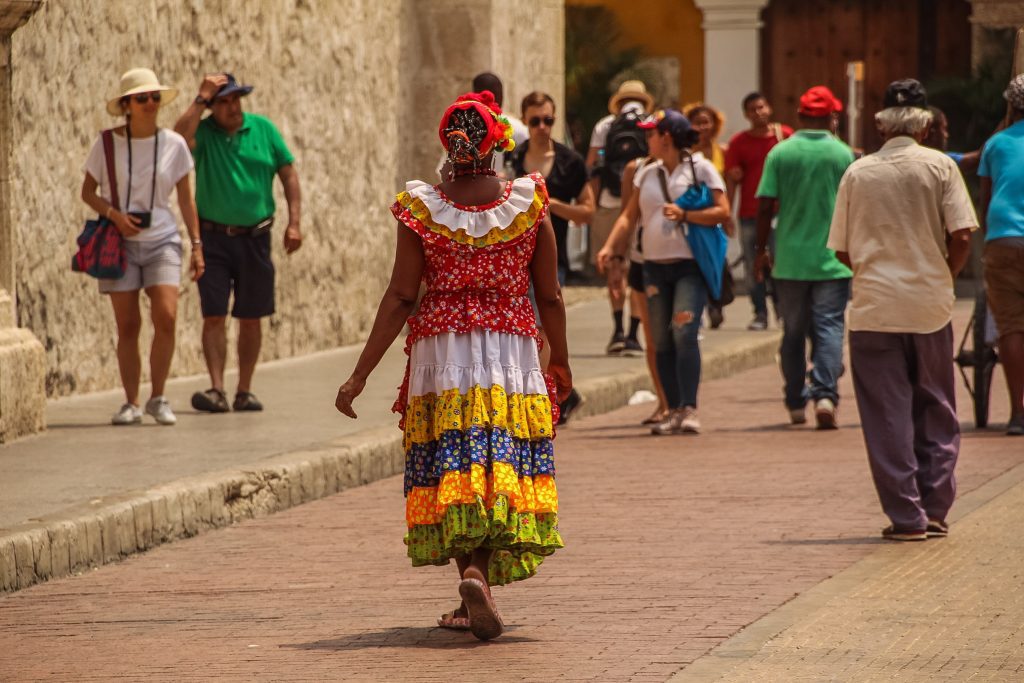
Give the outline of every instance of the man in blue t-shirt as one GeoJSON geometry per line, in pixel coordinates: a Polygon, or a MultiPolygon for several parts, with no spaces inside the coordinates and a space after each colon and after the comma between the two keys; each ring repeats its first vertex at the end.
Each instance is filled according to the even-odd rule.
{"type": "Polygon", "coordinates": [[[1010,394],[1011,412],[1007,435],[1024,436],[1024,73],[1012,79],[1004,95],[1011,109],[1009,127],[993,136],[985,145],[978,173],[981,178],[981,206],[982,226],[985,230],[984,273],[988,302],[994,317],[999,337],[999,352],[1010,394]]]}

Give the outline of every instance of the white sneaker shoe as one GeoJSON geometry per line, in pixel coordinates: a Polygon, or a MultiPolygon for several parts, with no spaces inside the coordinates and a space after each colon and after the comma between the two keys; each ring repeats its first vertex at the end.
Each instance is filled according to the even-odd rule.
{"type": "Polygon", "coordinates": [[[176,424],[177,420],[171,409],[168,400],[163,396],[156,396],[147,401],[145,408],[145,412],[153,417],[158,424],[169,426],[176,424]]]}
{"type": "Polygon", "coordinates": [[[651,427],[651,434],[656,435],[668,435],[677,434],[682,431],[682,423],[684,411],[680,409],[674,409],[669,414],[668,418],[658,424],[651,427]]]}
{"type": "Polygon", "coordinates": [[[697,410],[693,407],[685,407],[682,412],[682,417],[680,425],[682,432],[695,434],[700,432],[701,425],[697,415],[697,410]]]}
{"type": "Polygon", "coordinates": [[[815,413],[817,429],[822,430],[830,430],[838,428],[837,421],[837,409],[833,401],[827,398],[816,400],[815,407],[815,413]]]}
{"type": "Polygon", "coordinates": [[[143,412],[141,408],[130,403],[125,403],[115,415],[111,419],[111,424],[120,426],[124,425],[141,424],[143,412]]]}

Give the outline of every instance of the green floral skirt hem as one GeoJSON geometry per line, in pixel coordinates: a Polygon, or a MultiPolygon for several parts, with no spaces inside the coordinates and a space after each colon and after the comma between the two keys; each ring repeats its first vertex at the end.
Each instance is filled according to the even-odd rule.
{"type": "Polygon", "coordinates": [[[488,510],[481,500],[471,504],[459,504],[449,506],[441,523],[430,525],[417,525],[408,530],[405,540],[413,566],[445,566],[455,557],[466,555],[479,548],[494,550],[489,567],[489,580],[492,585],[503,585],[533,576],[544,558],[565,546],[558,531],[557,513],[518,512],[510,507],[506,496],[498,496],[494,508],[488,510]]]}

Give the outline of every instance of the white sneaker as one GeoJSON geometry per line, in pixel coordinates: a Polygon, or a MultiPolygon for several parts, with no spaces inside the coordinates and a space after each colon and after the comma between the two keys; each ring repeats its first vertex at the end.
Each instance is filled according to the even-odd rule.
{"type": "Polygon", "coordinates": [[[680,425],[682,433],[699,433],[700,431],[701,425],[697,415],[697,410],[693,407],[685,407],[682,412],[682,417],[680,425]]]}
{"type": "Polygon", "coordinates": [[[680,409],[674,409],[669,414],[668,418],[660,423],[651,427],[651,434],[656,435],[668,435],[677,434],[682,431],[682,423],[684,411],[680,409]]]}
{"type": "Polygon", "coordinates": [[[816,400],[815,407],[815,413],[818,430],[830,430],[838,428],[837,421],[837,409],[833,401],[827,398],[816,400]]]}
{"type": "Polygon", "coordinates": [[[158,424],[170,426],[176,424],[177,420],[171,409],[168,400],[163,396],[156,396],[147,401],[145,408],[145,412],[153,417],[158,424]]]}
{"type": "Polygon", "coordinates": [[[141,423],[143,413],[140,407],[126,402],[115,415],[111,419],[111,424],[119,426],[137,424],[141,423]]]}

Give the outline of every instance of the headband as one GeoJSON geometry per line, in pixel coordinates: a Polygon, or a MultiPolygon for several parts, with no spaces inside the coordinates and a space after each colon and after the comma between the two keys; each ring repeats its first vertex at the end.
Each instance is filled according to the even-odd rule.
{"type": "Polygon", "coordinates": [[[467,93],[462,95],[444,111],[439,127],[439,137],[444,148],[448,151],[453,139],[458,139],[464,143],[470,142],[469,133],[457,112],[473,110],[482,118],[485,130],[483,138],[474,145],[479,157],[483,157],[494,148],[507,152],[512,150],[516,146],[512,136],[512,126],[496,102],[494,96],[490,91],[485,90],[478,93],[467,93]]]}

